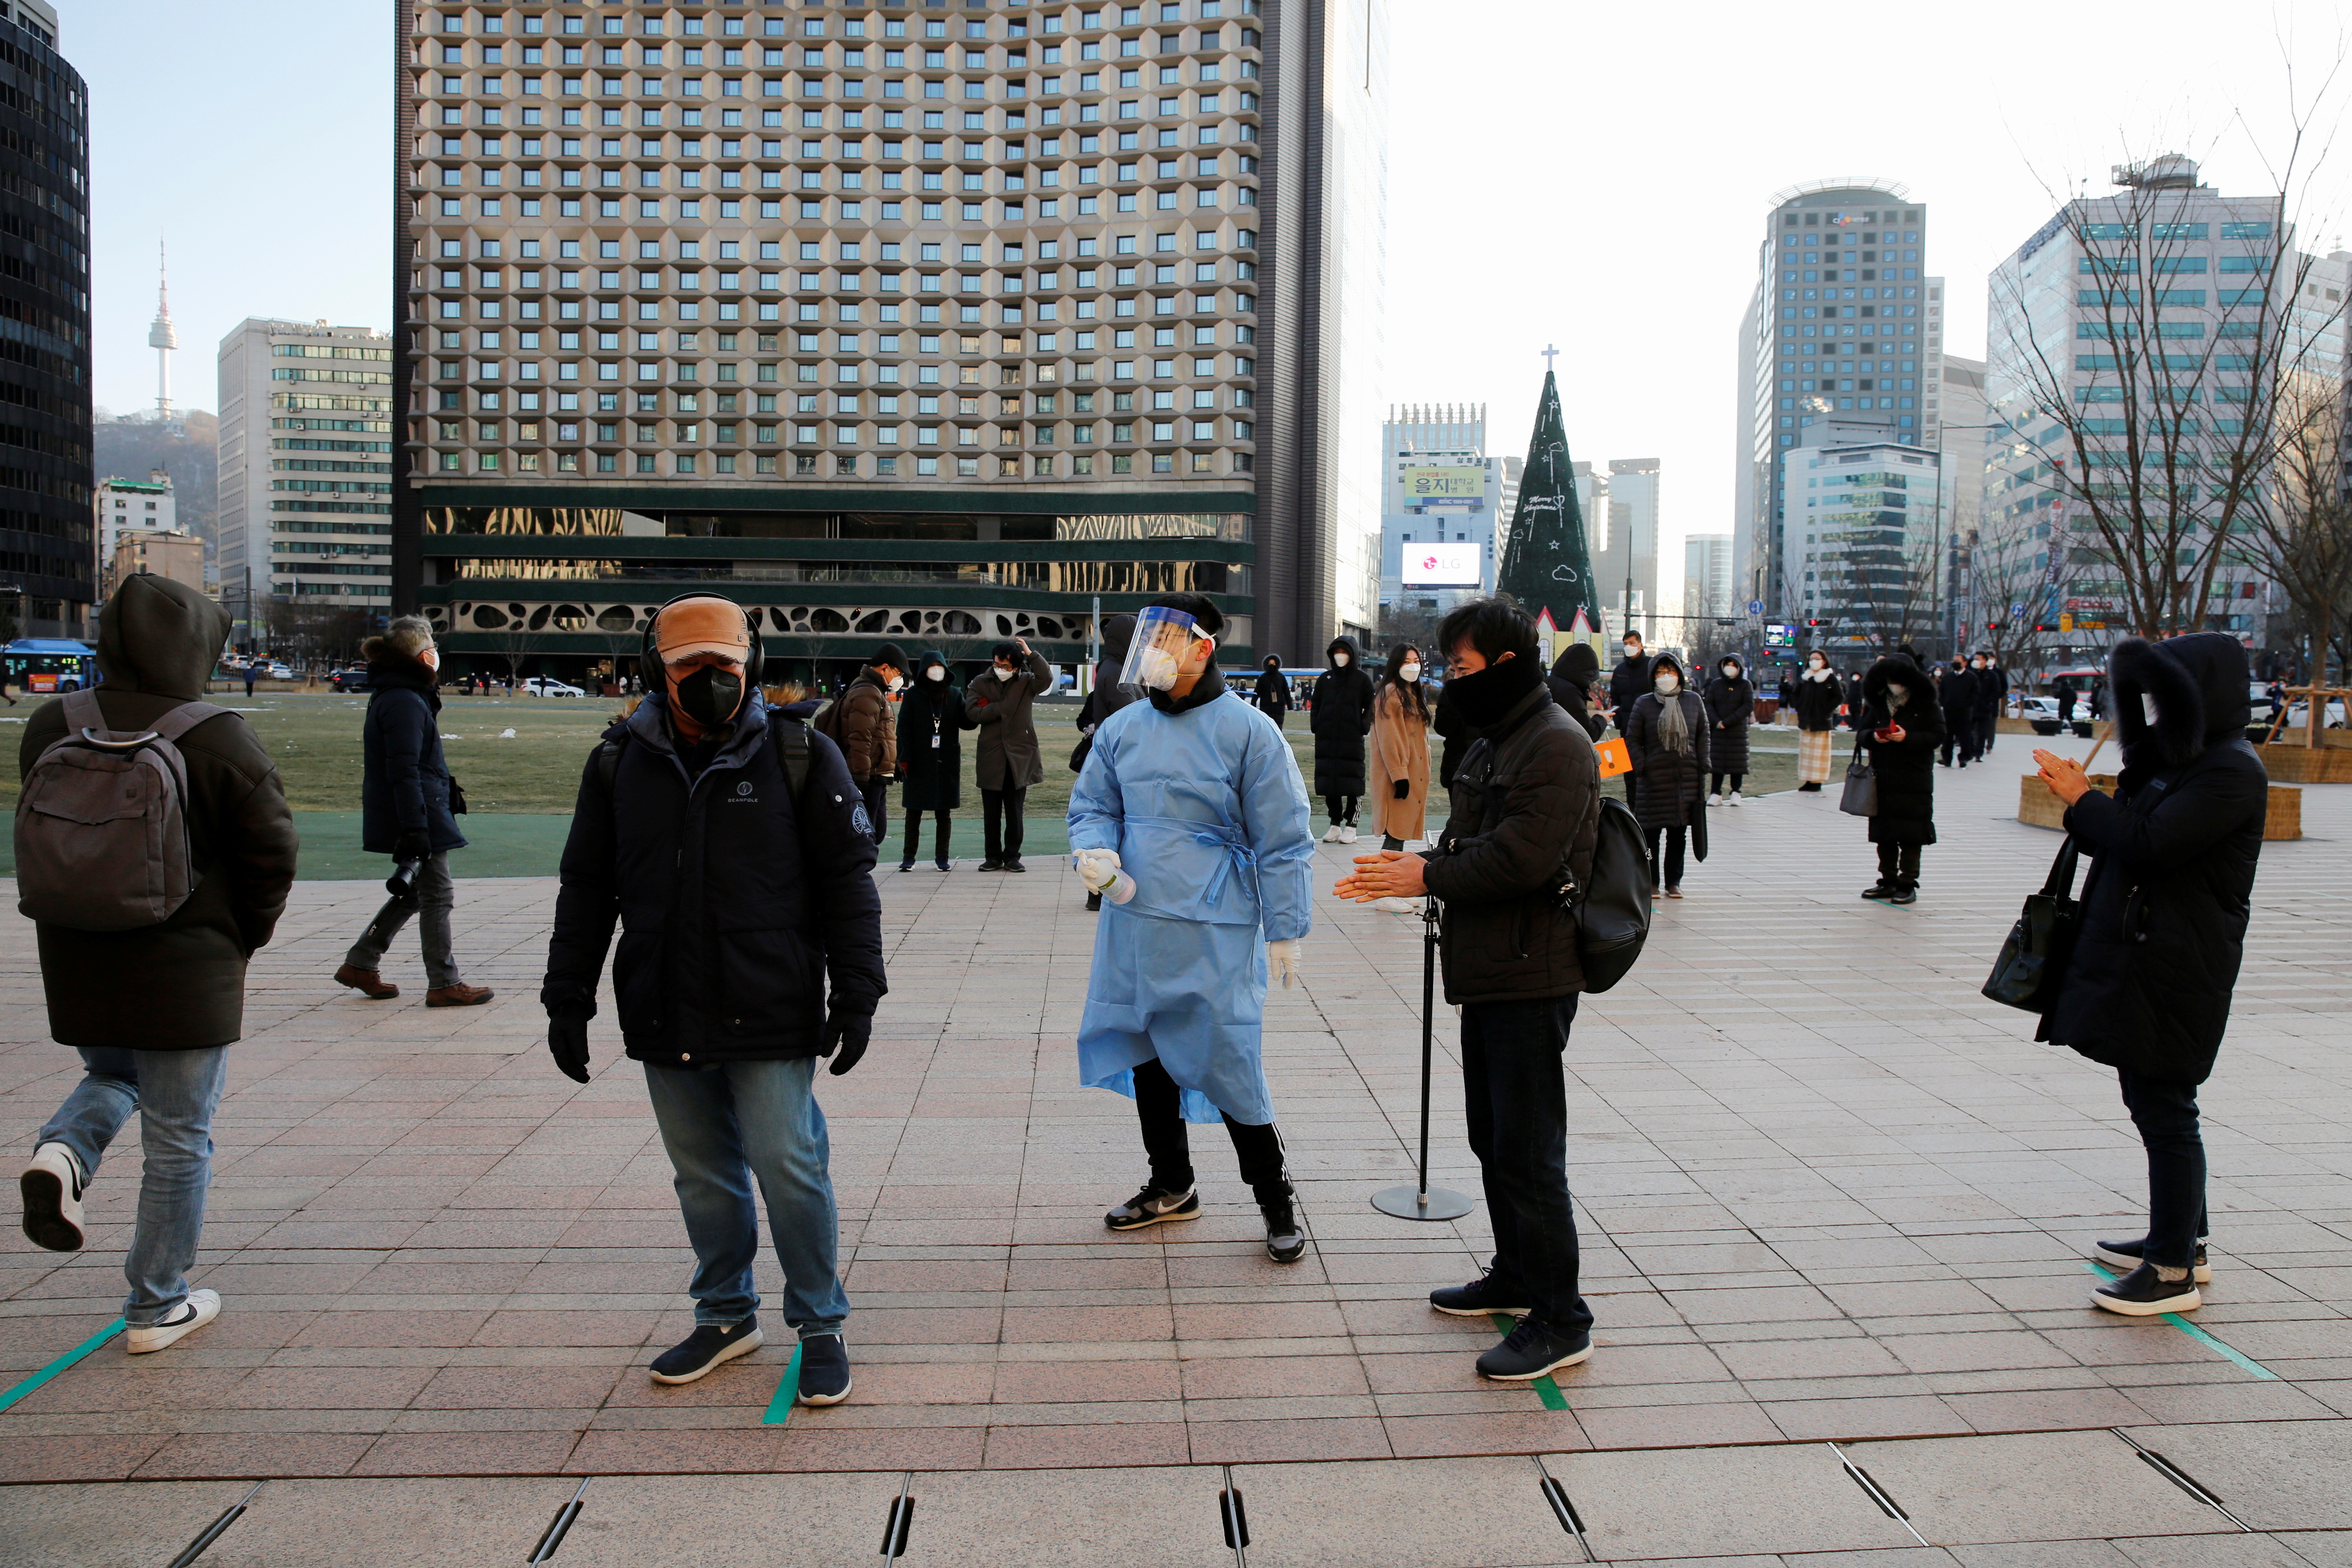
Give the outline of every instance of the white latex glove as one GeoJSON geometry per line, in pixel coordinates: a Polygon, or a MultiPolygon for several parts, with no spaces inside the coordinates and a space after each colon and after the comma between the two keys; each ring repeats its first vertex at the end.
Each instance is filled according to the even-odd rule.
{"type": "Polygon", "coordinates": [[[1303,939],[1295,938],[1268,942],[1266,949],[1270,983],[1277,977],[1285,989],[1291,988],[1303,975],[1303,939]]]}
{"type": "Polygon", "coordinates": [[[1097,848],[1076,851],[1073,856],[1074,867],[1090,890],[1103,892],[1110,888],[1121,865],[1120,856],[1116,851],[1097,848]]]}

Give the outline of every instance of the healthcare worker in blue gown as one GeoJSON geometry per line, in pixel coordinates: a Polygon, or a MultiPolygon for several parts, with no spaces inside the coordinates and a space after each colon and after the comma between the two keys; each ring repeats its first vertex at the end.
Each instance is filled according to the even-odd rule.
{"type": "Polygon", "coordinates": [[[1104,720],[1071,797],[1067,821],[1074,865],[1089,887],[1105,894],[1077,1047],[1082,1082],[1134,1097],[1151,1174],[1140,1192],[1105,1216],[1110,1229],[1133,1229],[1200,1215],[1185,1124],[1223,1122],[1265,1219],[1269,1257],[1295,1262],[1307,1248],[1261,1061],[1263,1012],[1270,971],[1288,988],[1298,974],[1302,940],[1310,928],[1313,847],[1307,795],[1293,754],[1273,721],[1225,685],[1213,661],[1223,616],[1202,595],[1173,594],[1152,600],[1139,616],[1120,681],[1144,694],[1104,720]]]}

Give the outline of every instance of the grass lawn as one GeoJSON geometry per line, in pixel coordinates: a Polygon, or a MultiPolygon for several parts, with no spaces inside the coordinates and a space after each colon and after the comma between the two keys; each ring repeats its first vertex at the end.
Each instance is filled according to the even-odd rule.
{"type": "MultiPolygon", "coordinates": [[[[452,864],[464,876],[550,874],[564,836],[561,819],[572,812],[584,760],[621,706],[612,699],[445,695],[440,719],[446,755],[473,809],[466,828],[472,843],[452,864]]],[[[385,860],[360,852],[361,732],[366,697],[306,693],[260,694],[248,705],[240,694],[215,694],[212,699],[245,715],[275,759],[304,838],[302,873],[306,879],[380,876],[385,860]]],[[[1025,806],[1028,858],[1057,855],[1067,849],[1064,823],[1072,781],[1066,760],[1077,741],[1076,700],[1040,703],[1035,710],[1046,779],[1029,791],[1025,806]]],[[[1791,789],[1796,783],[1795,731],[1760,728],[1752,732],[1748,796],[1791,789]]],[[[977,733],[963,737],[963,782],[950,852],[968,859],[980,853],[981,800],[975,773],[977,733]]],[[[1313,779],[1312,741],[1304,716],[1291,715],[1284,731],[1311,791],[1313,779]]],[[[894,789],[884,857],[895,864],[903,822],[901,797],[894,789]]],[[[13,808],[17,792],[17,768],[0,767],[0,807],[13,808]]],[[[0,875],[13,871],[13,850],[0,841],[0,875]]],[[[0,738],[28,711],[0,716],[0,738]]],[[[1432,830],[1442,821],[1442,801],[1432,812],[1432,830]]],[[[1317,800],[1317,832],[1321,831],[1321,801],[1317,800]]]]}

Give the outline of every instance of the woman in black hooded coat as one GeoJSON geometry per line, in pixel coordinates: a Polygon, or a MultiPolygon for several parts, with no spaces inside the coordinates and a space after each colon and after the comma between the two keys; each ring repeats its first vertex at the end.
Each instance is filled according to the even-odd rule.
{"type": "Polygon", "coordinates": [[[1749,727],[1754,716],[1755,686],[1747,677],[1743,661],[1728,653],[1718,661],[1718,673],[1706,684],[1703,694],[1709,727],[1710,780],[1709,805],[1723,796],[1727,775],[1729,805],[1741,805],[1741,788],[1749,761],[1749,727]]]}
{"type": "Polygon", "coordinates": [[[1316,678],[1311,695],[1310,729],[1314,737],[1315,792],[1324,797],[1330,823],[1323,842],[1354,842],[1358,804],[1366,786],[1366,739],[1372,722],[1375,688],[1351,640],[1340,636],[1327,648],[1327,670],[1316,678]]]}
{"type": "Polygon", "coordinates": [[[2141,1239],[2098,1242],[2096,1256],[2131,1272],[2093,1292],[2095,1305],[2134,1316],[2191,1309],[2202,1303],[2195,1285],[2206,1277],[2205,1163],[2195,1092],[2215,1066],[2242,959],[2268,799],[2267,774],[2243,735],[2250,717],[2248,660],[2231,635],[2206,632],[2154,643],[2130,638],[2115,646],[2108,671],[2125,763],[2113,798],[2093,789],[2081,764],[2037,749],[2042,778],[2068,806],[2063,825],[2092,865],[2083,887],[2075,947],[2038,1035],[2117,1070],[2123,1098],[2146,1146],[2150,1194],[2148,1231],[2141,1239]]]}
{"type": "Polygon", "coordinates": [[[1256,678],[1252,699],[1255,706],[1280,727],[1287,712],[1295,706],[1288,680],[1282,673],[1278,655],[1268,654],[1264,661],[1261,672],[1256,678]]]}
{"type": "Polygon", "coordinates": [[[1876,785],[1877,810],[1869,820],[1868,841],[1877,847],[1879,880],[1861,896],[1898,904],[1916,903],[1922,848],[1937,841],[1933,806],[1935,756],[1947,732],[1928,673],[1910,658],[1899,653],[1879,658],[1862,679],[1862,706],[1853,720],[1863,747],[1869,753],[1876,785]]]}
{"type": "Polygon", "coordinates": [[[1670,654],[1659,654],[1649,664],[1653,688],[1633,702],[1623,730],[1635,782],[1635,811],[1651,849],[1654,887],[1669,898],[1680,898],[1687,836],[1695,825],[1703,831],[1702,781],[1709,767],[1709,732],[1702,697],[1689,689],[1679,662],[1670,654]],[[1670,689],[1660,684],[1668,674],[1674,678],[1670,689]]]}
{"type": "Polygon", "coordinates": [[[951,670],[940,652],[928,650],[920,657],[911,684],[900,699],[897,725],[898,769],[904,784],[905,832],[900,873],[911,872],[916,864],[922,817],[927,810],[935,816],[934,862],[937,871],[949,872],[952,811],[960,806],[961,751],[963,704],[951,670]]]}
{"type": "Polygon", "coordinates": [[[1557,705],[1576,719],[1597,743],[1606,730],[1607,720],[1593,711],[1592,689],[1600,674],[1599,655],[1588,643],[1573,642],[1558,656],[1546,681],[1557,705]]]}

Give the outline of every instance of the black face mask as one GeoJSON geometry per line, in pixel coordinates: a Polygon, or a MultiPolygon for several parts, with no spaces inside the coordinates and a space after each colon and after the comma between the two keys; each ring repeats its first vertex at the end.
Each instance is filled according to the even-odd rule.
{"type": "Polygon", "coordinates": [[[671,685],[681,710],[701,727],[714,729],[730,721],[744,700],[744,685],[741,675],[706,664],[671,685]]]}
{"type": "Polygon", "coordinates": [[[1538,659],[1516,657],[1497,662],[1475,674],[1452,677],[1443,688],[1442,706],[1450,710],[1453,721],[1472,730],[1483,729],[1497,722],[1541,683],[1544,671],[1538,659]]]}

